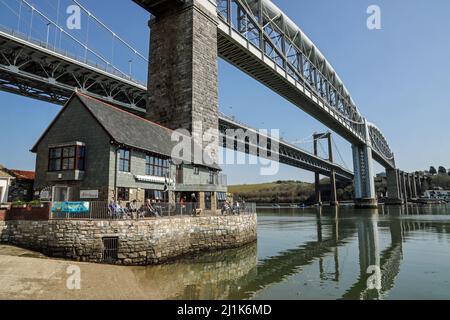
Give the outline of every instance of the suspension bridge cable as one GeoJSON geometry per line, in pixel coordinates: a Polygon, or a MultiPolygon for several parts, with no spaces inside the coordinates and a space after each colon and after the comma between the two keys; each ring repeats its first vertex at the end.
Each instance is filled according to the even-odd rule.
{"type": "Polygon", "coordinates": [[[325,150],[325,149],[322,144],[322,141],[320,140],[318,140],[321,151],[322,150],[324,157],[322,158],[327,158],[326,155],[328,154],[325,150]]]}
{"type": "MultiPolygon", "coordinates": [[[[2,0],[0,0],[0,2],[4,5],[17,17],[19,21],[18,26],[19,24],[19,28],[17,30],[20,34],[20,23],[22,10],[22,6],[21,5],[19,9],[19,13],[17,12],[6,3],[2,0]]],[[[38,30],[33,30],[36,32],[34,33],[38,33],[41,36],[45,36],[38,30]]],[[[17,0],[15,1],[20,3],[20,6],[22,3],[21,1],[17,0]]],[[[26,35],[26,32],[23,33],[26,35]]],[[[31,30],[30,28],[30,32],[31,34],[31,30]]]]}
{"type": "Polygon", "coordinates": [[[16,16],[18,16],[17,12],[13,9],[5,2],[2,0],[0,0],[0,2],[4,4],[6,8],[13,12],[16,16]]]}
{"type": "Polygon", "coordinates": [[[104,28],[108,31],[116,38],[131,50],[138,56],[145,61],[148,62],[148,59],[144,56],[132,46],[113,31],[94,15],[78,1],[76,0],[71,0],[90,16],[98,23],[104,28]]]}
{"type": "MultiPolygon", "coordinates": [[[[59,20],[60,4],[60,0],[58,0],[58,2],[56,10],[56,24],[59,25],[59,20]]],[[[55,37],[54,44],[56,47],[57,38],[58,40],[57,36],[58,38],[58,34],[55,30],[55,37]]]]}
{"type": "Polygon", "coordinates": [[[19,11],[18,22],[18,26],[17,30],[20,31],[21,13],[22,15],[22,2],[20,2],[19,11]]]}
{"type": "Polygon", "coordinates": [[[126,78],[128,78],[127,74],[119,69],[113,65],[105,58],[91,49],[89,48],[79,40],[66,31],[61,27],[55,24],[55,22],[49,18],[43,13],[28,2],[25,0],[20,0],[30,8],[32,9],[32,12],[35,12],[45,20],[56,27],[63,33],[67,35],[68,37],[81,46],[86,49],[93,54],[98,58],[109,66],[115,71],[119,73],[125,77],[126,78]]]}
{"type": "Polygon", "coordinates": [[[339,157],[343,164],[346,169],[350,169],[349,168],[347,164],[342,156],[342,155],[333,137],[331,139],[334,147],[337,152],[339,157]]]}

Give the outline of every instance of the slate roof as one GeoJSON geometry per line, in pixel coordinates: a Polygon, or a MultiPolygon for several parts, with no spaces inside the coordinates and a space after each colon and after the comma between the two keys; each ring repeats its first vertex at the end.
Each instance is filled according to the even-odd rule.
{"type": "MultiPolygon", "coordinates": [[[[111,105],[102,101],[80,93],[75,93],[68,102],[64,108],[68,107],[74,98],[78,98],[81,102],[116,143],[149,152],[171,157],[173,148],[177,144],[171,140],[173,131],[156,123],[111,105]]],[[[220,170],[219,165],[209,165],[192,161],[192,163],[220,170]]],[[[33,149],[35,151],[39,141],[33,149]]]]}

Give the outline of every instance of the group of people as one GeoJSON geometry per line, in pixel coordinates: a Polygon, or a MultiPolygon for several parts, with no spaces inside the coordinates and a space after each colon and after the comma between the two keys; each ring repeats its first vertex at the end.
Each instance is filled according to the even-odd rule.
{"type": "MultiPolygon", "coordinates": [[[[222,215],[240,215],[241,211],[241,206],[239,202],[240,201],[235,201],[232,205],[229,201],[225,201],[222,206],[222,207],[221,211],[222,215]]],[[[245,201],[243,204],[243,205],[245,209],[245,201]]]]}
{"type": "Polygon", "coordinates": [[[137,199],[127,203],[124,206],[122,201],[116,202],[113,200],[111,200],[108,207],[108,211],[110,216],[115,219],[136,219],[150,217],[161,217],[161,211],[162,210],[158,211],[156,202],[149,199],[147,199],[143,205],[139,206],[137,199]]]}

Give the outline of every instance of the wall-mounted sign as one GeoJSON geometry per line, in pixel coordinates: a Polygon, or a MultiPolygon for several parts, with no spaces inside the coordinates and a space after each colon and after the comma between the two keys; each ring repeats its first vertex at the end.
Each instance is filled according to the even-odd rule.
{"type": "Polygon", "coordinates": [[[90,206],[89,202],[54,202],[52,208],[52,212],[55,213],[89,213],[90,206]]]}
{"type": "Polygon", "coordinates": [[[51,198],[50,191],[46,190],[44,190],[40,192],[40,200],[50,200],[51,198]]]}
{"type": "Polygon", "coordinates": [[[99,197],[99,191],[97,190],[81,190],[80,193],[80,199],[98,199],[99,197]]]}

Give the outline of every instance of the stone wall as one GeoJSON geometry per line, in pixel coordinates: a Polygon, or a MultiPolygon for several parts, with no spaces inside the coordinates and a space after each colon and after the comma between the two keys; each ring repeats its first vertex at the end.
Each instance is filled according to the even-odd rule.
{"type": "Polygon", "coordinates": [[[63,220],[39,221],[6,221],[0,236],[4,242],[41,252],[49,256],[88,262],[103,263],[103,237],[117,237],[119,241],[118,256],[117,264],[130,265],[136,265],[159,264],[178,257],[203,251],[218,250],[238,247],[256,241],[257,216],[253,215],[227,216],[186,217],[144,220],[138,221],[85,221],[63,220]]]}
{"type": "Polygon", "coordinates": [[[8,242],[9,238],[6,232],[6,222],[4,220],[0,219],[0,243],[4,243],[8,242]]]}

